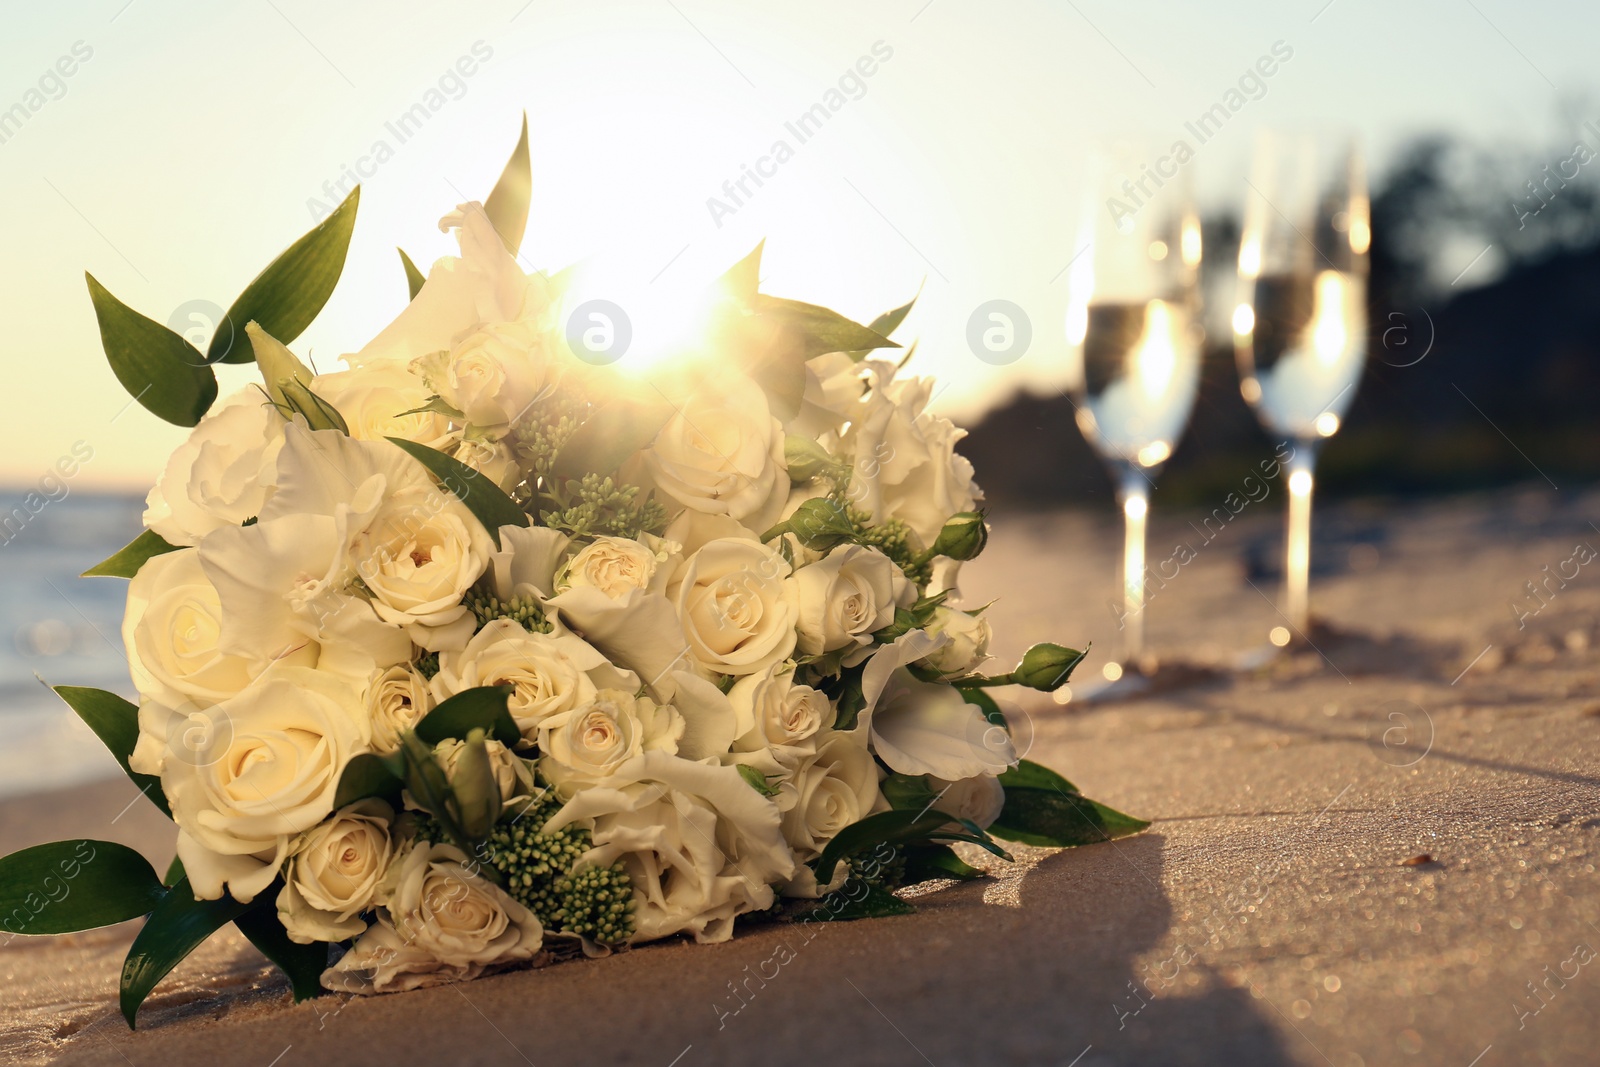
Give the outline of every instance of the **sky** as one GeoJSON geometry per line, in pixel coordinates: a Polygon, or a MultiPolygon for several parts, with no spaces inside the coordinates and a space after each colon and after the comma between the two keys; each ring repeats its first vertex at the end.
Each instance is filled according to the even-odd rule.
{"type": "MultiPolygon", "coordinates": [[[[315,223],[360,171],[361,211],[340,289],[294,349],[321,369],[335,368],[402,309],[406,292],[395,246],[425,264],[453,249],[436,222],[457,203],[487,196],[528,113],[534,181],[524,266],[553,269],[586,257],[606,256],[653,295],[691,293],[765,239],[764,290],[829,306],[864,321],[922,291],[903,334],[920,338],[916,367],[942,380],[934,406],[967,421],[1022,387],[1049,393],[1064,379],[1065,268],[1074,254],[1083,154],[1100,138],[1133,135],[1167,145],[1265,56],[1290,52],[1189,163],[1203,207],[1237,203],[1255,131],[1272,126],[1351,128],[1363,138],[1375,174],[1412,135],[1439,130],[1508,143],[1549,141],[1559,99],[1598,95],[1591,45],[1600,37],[1600,7],[1496,0],[1240,0],[1128,4],[1099,0],[813,0],[804,4],[682,0],[422,4],[250,0],[230,5],[143,0],[44,5],[0,0],[0,117],[20,103],[27,117],[0,130],[0,359],[7,401],[0,424],[0,485],[29,486],[76,452],[75,488],[145,489],[185,432],[132,405],[104,362],[83,272],[141,312],[204,341],[213,319],[277,253],[315,223]],[[976,357],[967,340],[973,313],[993,299],[1020,307],[1032,326],[1029,347],[1005,366],[976,357]],[[818,103],[829,113],[816,128],[790,128],[818,103]],[[402,131],[405,113],[428,115],[402,131]]],[[[252,380],[251,366],[222,373],[224,393],[252,380]]]]}

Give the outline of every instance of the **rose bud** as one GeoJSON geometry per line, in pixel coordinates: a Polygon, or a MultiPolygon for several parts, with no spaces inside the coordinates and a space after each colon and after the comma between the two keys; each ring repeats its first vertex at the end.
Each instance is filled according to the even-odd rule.
{"type": "Polygon", "coordinates": [[[486,837],[498,819],[501,807],[501,788],[497,781],[482,729],[474,729],[469,734],[456,758],[450,777],[450,787],[454,795],[461,829],[470,839],[479,840],[486,837]]]}
{"type": "Polygon", "coordinates": [[[787,471],[792,482],[798,483],[811,481],[835,464],[833,459],[820,444],[808,437],[788,435],[785,440],[784,454],[787,471]]]}
{"type": "Polygon", "coordinates": [[[854,535],[855,529],[847,514],[845,505],[831,498],[819,497],[802,502],[788,521],[787,525],[804,547],[818,551],[826,551],[854,535]]]}
{"type": "Polygon", "coordinates": [[[963,512],[955,515],[943,527],[931,549],[932,555],[946,557],[959,561],[975,559],[983,550],[987,541],[987,528],[981,512],[963,512]]]}
{"type": "Polygon", "coordinates": [[[1085,656],[1084,652],[1049,643],[1039,643],[1027,650],[1018,666],[1011,674],[1015,683],[1046,692],[1053,692],[1068,681],[1072,672],[1085,656]]]}

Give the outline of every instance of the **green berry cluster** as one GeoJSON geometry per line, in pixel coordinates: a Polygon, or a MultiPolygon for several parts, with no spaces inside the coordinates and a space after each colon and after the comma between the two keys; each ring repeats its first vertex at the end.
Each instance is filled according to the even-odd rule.
{"type": "Polygon", "coordinates": [[[856,528],[855,541],[860,544],[877,548],[898,565],[909,580],[922,590],[931,578],[931,569],[927,561],[921,558],[912,543],[913,533],[901,519],[891,519],[879,525],[871,525],[872,517],[869,512],[853,507],[849,511],[849,517],[856,528]]]}
{"type": "Polygon", "coordinates": [[[601,535],[634,538],[645,532],[660,533],[665,527],[668,517],[662,505],[648,494],[640,501],[641,487],[617,482],[613,478],[590,472],[575,482],[568,481],[560,495],[565,506],[541,514],[542,524],[577,537],[601,535]]]}
{"type": "Polygon", "coordinates": [[[532,597],[520,596],[504,601],[489,593],[472,592],[465,603],[478,619],[479,628],[494,620],[504,618],[514,620],[531,632],[550,633],[553,627],[546,618],[540,606],[532,597]]]}

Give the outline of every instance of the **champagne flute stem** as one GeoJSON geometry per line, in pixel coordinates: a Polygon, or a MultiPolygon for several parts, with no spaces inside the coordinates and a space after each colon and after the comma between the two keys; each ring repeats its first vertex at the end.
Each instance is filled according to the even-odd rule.
{"type": "Polygon", "coordinates": [[[1311,539],[1311,514],[1315,459],[1314,448],[1303,441],[1287,464],[1289,493],[1285,564],[1285,613],[1292,625],[1303,638],[1309,623],[1309,582],[1311,539]]]}
{"type": "Polygon", "coordinates": [[[1149,484],[1142,472],[1134,467],[1124,473],[1120,495],[1125,521],[1125,546],[1123,568],[1123,663],[1127,669],[1136,669],[1144,649],[1144,625],[1146,524],[1148,512],[1149,484]]]}

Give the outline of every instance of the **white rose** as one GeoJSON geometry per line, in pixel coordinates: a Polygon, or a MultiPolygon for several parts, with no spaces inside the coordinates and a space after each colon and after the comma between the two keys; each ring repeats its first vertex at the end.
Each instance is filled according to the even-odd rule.
{"type": "Polygon", "coordinates": [[[606,536],[597,537],[574,555],[556,572],[555,585],[558,594],[575,587],[593,587],[614,600],[621,599],[634,589],[659,591],[657,587],[665,584],[668,573],[664,566],[678,546],[646,534],[648,541],[606,536]]]}
{"type": "Polygon", "coordinates": [[[649,750],[675,753],[685,730],[685,721],[675,708],[617,690],[600,690],[590,704],[545,720],[539,732],[539,749],[544,755],[540,769],[561,795],[568,796],[580,786],[608,777],[629,759],[649,750]]]}
{"type": "Polygon", "coordinates": [[[454,458],[483,475],[505,492],[510,493],[523,478],[523,473],[511,449],[505,442],[463,437],[456,442],[451,453],[454,458]]]}
{"type": "Polygon", "coordinates": [[[709,542],[688,559],[668,591],[686,638],[691,659],[711,672],[741,676],[755,673],[790,657],[795,647],[798,603],[789,565],[775,552],[754,540],[720,539],[709,542]]]}
{"type": "Polygon", "coordinates": [[[882,805],[877,767],[860,732],[829,731],[818,745],[815,754],[801,764],[793,779],[782,788],[793,795],[793,802],[783,814],[783,833],[799,860],[807,860],[819,854],[825,844],[846,827],[859,821],[882,805]]]}
{"type": "Polygon", "coordinates": [[[283,869],[284,884],[277,899],[277,914],[291,940],[300,943],[341,941],[358,935],[368,927],[359,915],[373,907],[380,883],[391,862],[393,850],[389,829],[394,812],[383,800],[371,798],[349,805],[301,836],[291,845],[291,854],[283,869]]]}
{"type": "Polygon", "coordinates": [[[147,703],[140,711],[140,729],[161,739],[164,756],[155,772],[140,758],[136,771],[159,774],[179,830],[178,851],[197,898],[220,898],[225,886],[235,899],[246,902],[270,884],[282,866],[293,838],[321,822],[332,810],[340,775],[350,758],[369,749],[370,727],[356,687],[341,677],[307,667],[272,667],[256,684],[219,704],[183,715],[147,703]]]}
{"type": "Polygon", "coordinates": [[[1004,788],[994,775],[979,775],[951,782],[934,777],[929,777],[929,785],[939,796],[932,807],[959,819],[967,819],[982,828],[987,828],[999,818],[1005,801],[1004,788]]]}
{"type": "Polygon", "coordinates": [[[262,649],[250,656],[222,652],[220,645],[225,616],[217,592],[202,570],[198,550],[185,548],[148,559],[129,584],[122,634],[134,683],[143,698],[171,707],[213,704],[244,689],[272,662],[312,667],[318,659],[317,643],[303,636],[295,647],[262,649]]]}
{"type": "Polygon", "coordinates": [[[834,721],[835,711],[825,694],[810,686],[795,684],[793,665],[780,664],[758,673],[740,678],[727,693],[743,731],[733,744],[736,751],[753,751],[765,748],[793,749],[808,741],[834,721]]]}
{"type": "Polygon", "coordinates": [[[272,489],[276,459],[283,442],[285,421],[257,388],[247,388],[235,393],[205,416],[171,456],[161,476],[148,495],[143,524],[173,545],[194,545],[210,531],[227,526],[236,526],[260,512],[272,489]]]}
{"type": "Polygon", "coordinates": [[[728,516],[758,530],[770,524],[790,491],[784,464],[784,434],[781,424],[772,416],[763,389],[743,375],[731,374],[709,381],[686,400],[643,453],[645,467],[656,486],[669,498],[695,511],[728,516]]]}
{"type": "Polygon", "coordinates": [[[586,705],[593,700],[598,689],[586,672],[599,656],[575,639],[530,632],[512,619],[495,619],[486,624],[461,651],[440,653],[440,668],[431,683],[438,701],[479,686],[510,685],[513,691],[507,703],[510,713],[525,738],[532,740],[546,720],[586,705]],[[582,658],[585,651],[594,659],[582,658]]]}
{"type": "Polygon", "coordinates": [[[414,989],[479,977],[487,968],[530,959],[542,946],[542,927],[536,916],[470,867],[467,855],[452,845],[420,843],[394,861],[384,886],[385,911],[343,958],[322,974],[322,985],[329,990],[359,993],[379,993],[414,989]]]}
{"type": "Polygon", "coordinates": [[[547,833],[572,824],[591,826],[592,848],[577,861],[578,866],[606,867],[621,861],[632,881],[635,906],[635,943],[686,932],[703,944],[730,939],[736,915],[772,906],[772,883],[783,883],[794,871],[794,857],[782,839],[778,809],[750,786],[734,768],[687,761],[661,752],[648,752],[625,763],[606,783],[582,790],[545,824],[547,833]]]}
{"type": "Polygon", "coordinates": [[[944,678],[956,678],[971,673],[986,659],[991,636],[991,626],[983,615],[973,616],[962,611],[941,606],[936,609],[926,629],[931,635],[944,635],[948,640],[920,662],[944,678]]]}
{"type": "MultiPolygon", "coordinates": [[[[531,791],[534,783],[532,770],[526,761],[518,757],[498,740],[486,739],[484,745],[493,777],[500,792],[502,802],[531,791]]],[[[457,739],[447,739],[435,745],[434,758],[445,772],[448,780],[454,785],[459,760],[467,742],[457,739]]]]}
{"type": "Polygon", "coordinates": [[[404,627],[414,642],[432,650],[461,646],[472,632],[475,621],[461,599],[484,572],[495,547],[481,524],[454,495],[430,487],[392,500],[354,540],[351,551],[356,572],[372,595],[372,605],[380,620],[404,627]]]}
{"type": "Polygon", "coordinates": [[[410,440],[441,450],[447,449],[454,436],[449,417],[441,413],[419,410],[428,404],[432,394],[423,379],[402,364],[384,363],[364,366],[314,377],[311,388],[315,394],[335,407],[346,422],[351,436],[367,441],[381,441],[393,437],[410,440]]]}
{"type": "Polygon", "coordinates": [[[820,561],[800,568],[794,578],[798,600],[798,648],[810,656],[846,647],[869,645],[874,632],[893,624],[896,607],[908,607],[916,597],[915,589],[898,566],[878,549],[852,544],[837,547],[820,561]]]}
{"type": "Polygon", "coordinates": [[[400,748],[402,735],[413,728],[436,704],[427,680],[409,663],[374,670],[366,688],[364,701],[371,724],[372,735],[371,744],[373,752],[391,754],[400,748]]]}
{"type": "Polygon", "coordinates": [[[414,365],[443,400],[461,413],[472,428],[493,437],[503,436],[551,385],[546,370],[549,362],[545,335],[526,323],[504,322],[481,326],[447,351],[421,357],[414,365]]]}

